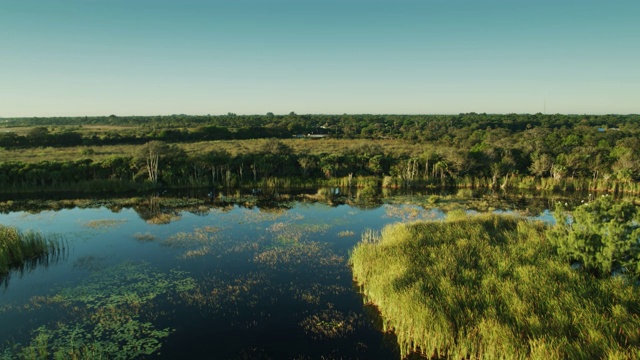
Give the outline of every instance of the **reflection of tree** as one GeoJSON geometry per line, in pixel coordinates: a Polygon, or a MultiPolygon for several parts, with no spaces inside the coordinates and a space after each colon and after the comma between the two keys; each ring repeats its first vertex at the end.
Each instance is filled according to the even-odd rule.
{"type": "Polygon", "coordinates": [[[265,200],[263,201],[259,201],[257,204],[260,212],[268,213],[273,214],[281,214],[292,209],[292,205],[290,201],[284,202],[280,202],[269,200],[265,200]]]}
{"type": "Polygon", "coordinates": [[[134,209],[142,219],[151,224],[167,224],[180,218],[180,212],[175,208],[161,207],[161,198],[156,196],[150,196],[146,202],[140,202],[135,205],[134,209]]]}

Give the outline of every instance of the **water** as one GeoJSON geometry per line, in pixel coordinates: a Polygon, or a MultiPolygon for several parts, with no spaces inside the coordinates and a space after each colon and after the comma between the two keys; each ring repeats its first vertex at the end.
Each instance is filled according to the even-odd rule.
{"type": "MultiPolygon", "coordinates": [[[[59,350],[88,356],[106,353],[112,358],[312,359],[329,358],[394,359],[400,358],[392,335],[382,333],[375,309],[364,305],[355,285],[347,262],[349,253],[365,229],[377,230],[392,222],[443,218],[442,209],[422,207],[426,198],[414,197],[408,204],[405,198],[387,198],[372,205],[297,201],[263,202],[264,206],[252,199],[216,206],[203,200],[182,208],[169,207],[159,198],[137,199],[129,205],[70,207],[62,210],[10,211],[0,215],[0,223],[26,230],[62,234],[68,242],[67,252],[60,261],[23,273],[12,273],[0,295],[0,338],[7,358],[40,347],[52,352],[59,350]]],[[[546,220],[552,219],[547,211],[531,214],[546,220]]]]}

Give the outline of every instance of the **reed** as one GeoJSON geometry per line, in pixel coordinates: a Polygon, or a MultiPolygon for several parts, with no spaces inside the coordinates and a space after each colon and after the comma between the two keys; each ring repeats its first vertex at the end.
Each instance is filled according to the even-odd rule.
{"type": "Polygon", "coordinates": [[[488,215],[468,216],[456,211],[447,221],[438,221],[394,224],[383,228],[379,240],[368,232],[352,252],[350,263],[366,300],[377,305],[383,319],[383,330],[391,330],[396,333],[403,357],[415,352],[434,358],[469,359],[487,359],[638,358],[640,354],[640,307],[640,293],[635,285],[620,277],[598,279],[574,270],[557,256],[554,247],[545,238],[545,225],[511,217],[488,215]]]}
{"type": "Polygon", "coordinates": [[[64,249],[64,243],[61,238],[54,236],[46,236],[32,231],[26,232],[22,232],[15,228],[0,225],[0,278],[5,276],[13,269],[24,269],[25,266],[32,268],[39,264],[47,262],[51,256],[59,255],[64,249]]]}

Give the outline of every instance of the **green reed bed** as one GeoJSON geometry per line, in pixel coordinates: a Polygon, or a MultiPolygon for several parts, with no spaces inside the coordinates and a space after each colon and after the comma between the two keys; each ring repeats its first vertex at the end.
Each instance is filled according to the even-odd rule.
{"type": "Polygon", "coordinates": [[[429,357],[458,359],[477,358],[585,359],[604,358],[640,358],[640,290],[623,277],[593,278],[585,272],[576,271],[557,257],[555,249],[546,239],[544,225],[512,217],[485,215],[471,217],[458,213],[443,222],[400,223],[385,227],[379,236],[369,236],[353,250],[350,262],[355,276],[367,300],[377,305],[384,321],[384,329],[396,332],[403,357],[412,352],[419,352],[429,357]]]}
{"type": "Polygon", "coordinates": [[[42,262],[46,262],[50,256],[58,254],[64,250],[64,243],[59,237],[53,236],[47,236],[34,232],[22,232],[15,228],[0,225],[0,277],[4,277],[13,269],[18,269],[22,268],[26,265],[34,266],[42,262]]]}

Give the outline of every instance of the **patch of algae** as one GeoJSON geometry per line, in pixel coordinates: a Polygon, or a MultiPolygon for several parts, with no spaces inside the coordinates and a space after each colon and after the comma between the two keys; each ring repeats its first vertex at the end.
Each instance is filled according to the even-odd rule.
{"type": "Polygon", "coordinates": [[[152,322],[158,315],[152,311],[154,307],[154,300],[162,297],[167,298],[196,289],[196,281],[184,272],[172,270],[168,274],[155,271],[146,263],[133,263],[127,262],[94,273],[85,281],[77,286],[63,289],[54,295],[32,299],[34,307],[51,306],[70,315],[71,321],[60,321],[53,324],[41,326],[32,332],[32,339],[26,344],[13,344],[0,352],[0,359],[131,359],[159,353],[163,340],[175,330],[169,328],[157,329],[152,322]]]}

